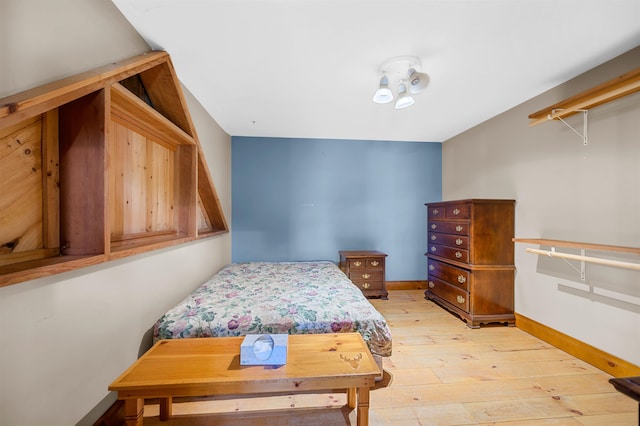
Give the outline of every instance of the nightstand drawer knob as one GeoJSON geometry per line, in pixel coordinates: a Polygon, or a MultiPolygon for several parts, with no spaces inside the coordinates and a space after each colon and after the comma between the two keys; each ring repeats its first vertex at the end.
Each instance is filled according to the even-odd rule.
{"type": "Polygon", "coordinates": [[[362,274],[362,278],[367,279],[371,278],[370,277],[370,274],[364,273],[366,274],[362,274]]]}
{"type": "Polygon", "coordinates": [[[457,251],[455,253],[455,257],[459,259],[460,258],[463,256],[461,252],[457,251]]]}
{"type": "Polygon", "coordinates": [[[458,282],[462,284],[464,284],[466,281],[466,277],[463,275],[458,275],[458,282]]]}
{"type": "Polygon", "coordinates": [[[430,287],[428,288],[433,288],[435,287],[435,283],[433,281],[429,281],[428,286],[430,287]]]}
{"type": "Polygon", "coordinates": [[[457,298],[457,302],[461,304],[464,304],[465,300],[466,299],[462,296],[458,295],[457,298]]]}
{"type": "Polygon", "coordinates": [[[362,266],[362,262],[360,261],[354,261],[353,265],[357,267],[362,266]]]}
{"type": "Polygon", "coordinates": [[[458,246],[463,244],[463,240],[458,238],[455,242],[458,246]]]}
{"type": "Polygon", "coordinates": [[[366,289],[368,289],[370,286],[370,284],[365,282],[365,283],[362,284],[362,287],[366,289]]]}
{"type": "Polygon", "coordinates": [[[371,265],[375,267],[379,265],[379,261],[374,261],[376,260],[372,261],[371,260],[371,265]]]}

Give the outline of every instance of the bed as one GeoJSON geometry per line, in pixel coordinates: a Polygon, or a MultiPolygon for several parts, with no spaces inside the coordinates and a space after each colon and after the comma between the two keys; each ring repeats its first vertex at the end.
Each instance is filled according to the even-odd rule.
{"type": "Polygon", "coordinates": [[[360,332],[375,358],[391,356],[392,342],[390,330],[384,318],[335,264],[328,261],[308,262],[256,262],[228,264],[160,318],[154,326],[154,342],[161,339],[205,337],[240,336],[248,334],[286,334],[360,332]]]}

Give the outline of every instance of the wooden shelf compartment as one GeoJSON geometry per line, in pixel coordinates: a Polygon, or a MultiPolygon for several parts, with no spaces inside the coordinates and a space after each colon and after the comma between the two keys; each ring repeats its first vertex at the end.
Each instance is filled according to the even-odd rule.
{"type": "Polygon", "coordinates": [[[534,126],[550,120],[568,117],[582,110],[587,110],[597,106],[631,94],[640,91],[640,67],[629,72],[588,90],[529,115],[530,122],[529,125],[534,126]]]}
{"type": "Polygon", "coordinates": [[[150,52],[20,93],[0,100],[0,263],[0,286],[21,282],[227,232],[228,228],[176,75],[166,52],[150,52]]]}

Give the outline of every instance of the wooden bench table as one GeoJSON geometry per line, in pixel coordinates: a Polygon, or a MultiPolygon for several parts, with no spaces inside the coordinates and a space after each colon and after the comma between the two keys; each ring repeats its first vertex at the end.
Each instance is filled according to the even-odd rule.
{"type": "Polygon", "coordinates": [[[159,341],[108,387],[110,391],[118,391],[118,399],[124,400],[127,426],[139,426],[143,425],[144,398],[160,398],[160,420],[168,420],[172,415],[172,397],[286,393],[347,389],[347,406],[356,409],[357,426],[368,425],[369,396],[370,390],[381,373],[361,335],[356,333],[289,335],[287,363],[281,366],[240,366],[240,346],[244,337],[205,338],[190,338],[159,341]]]}

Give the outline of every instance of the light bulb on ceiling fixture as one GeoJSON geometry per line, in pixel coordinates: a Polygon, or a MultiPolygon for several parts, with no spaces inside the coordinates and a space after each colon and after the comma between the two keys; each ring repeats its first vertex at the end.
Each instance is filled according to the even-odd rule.
{"type": "Polygon", "coordinates": [[[388,87],[388,78],[384,74],[380,81],[379,86],[375,93],[373,97],[373,101],[380,104],[390,103],[393,99],[393,95],[392,91],[388,87]]]}
{"type": "Polygon", "coordinates": [[[427,74],[419,72],[412,68],[408,70],[409,76],[409,93],[416,94],[422,92],[427,86],[429,82],[429,78],[427,74]]]}
{"type": "Polygon", "coordinates": [[[395,109],[401,109],[406,108],[414,104],[415,100],[408,94],[405,83],[401,82],[398,87],[398,98],[395,104],[395,109]]]}

